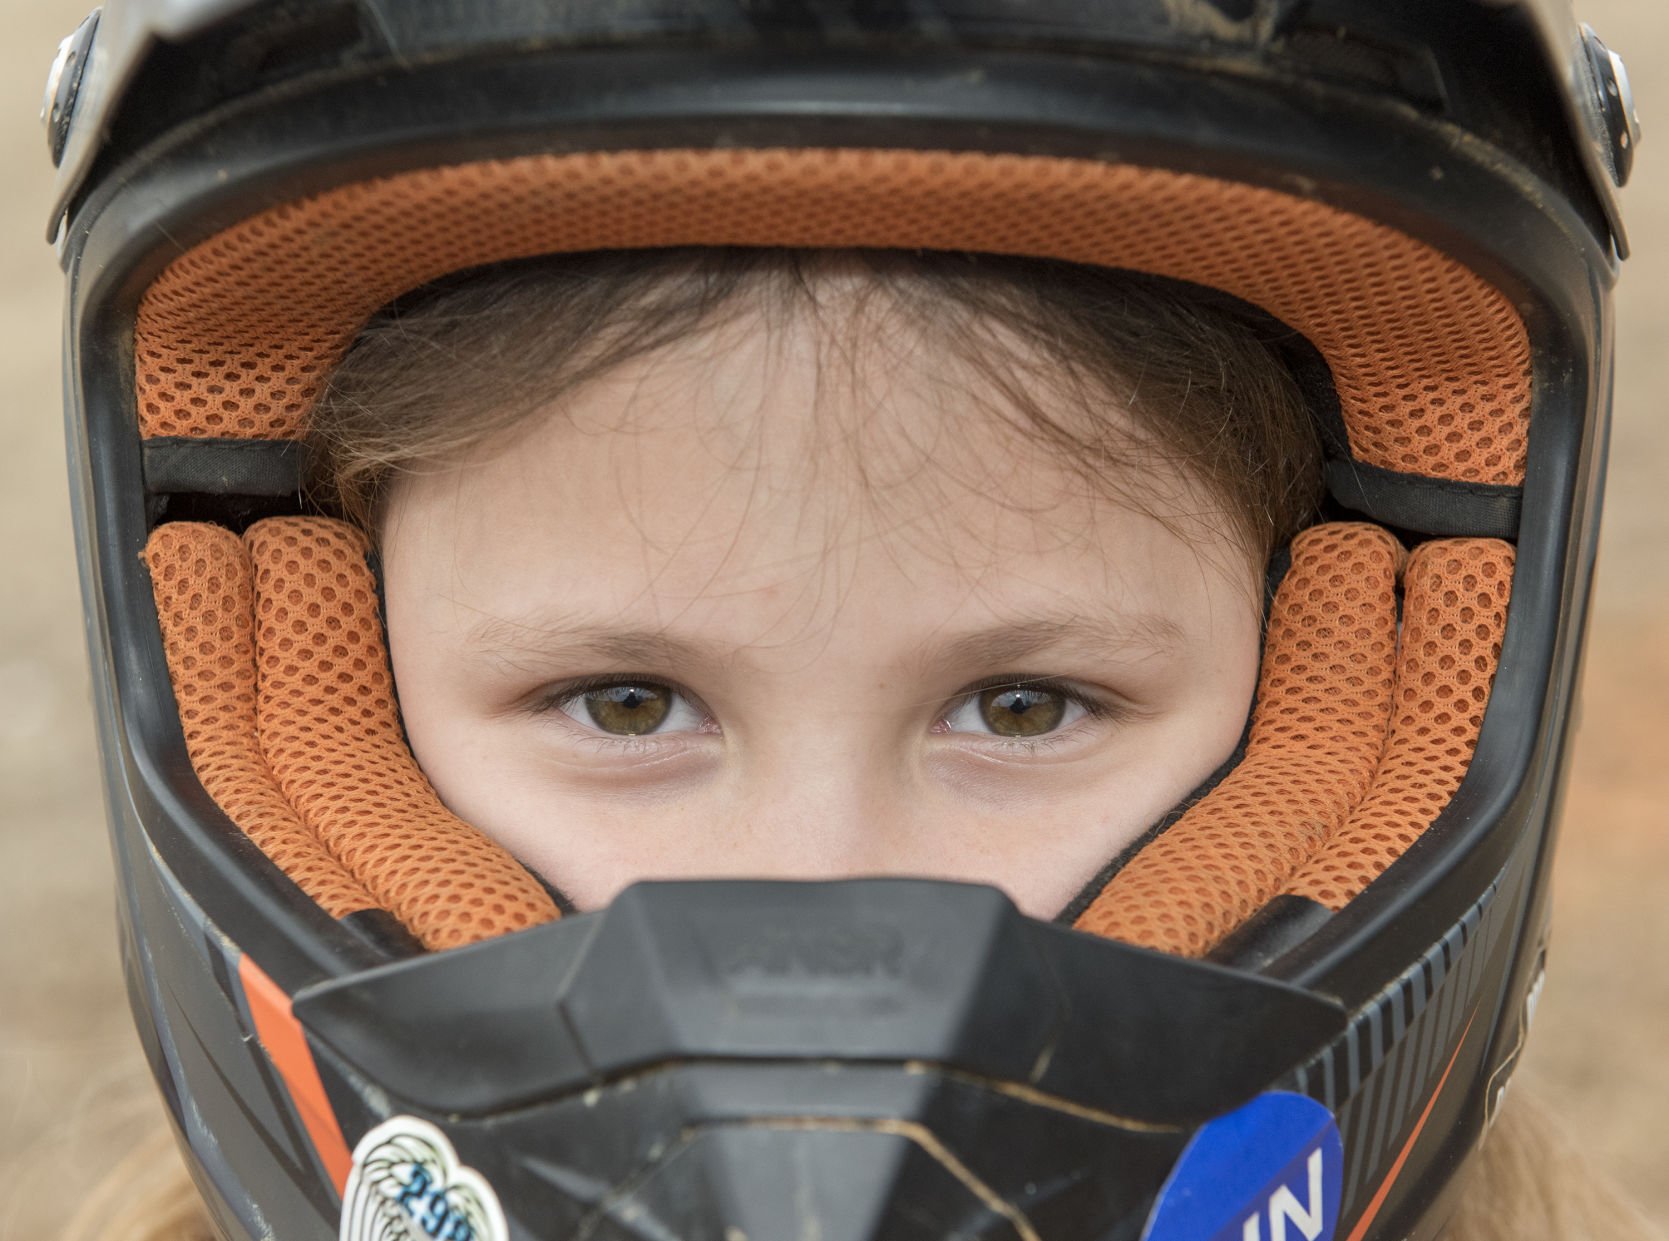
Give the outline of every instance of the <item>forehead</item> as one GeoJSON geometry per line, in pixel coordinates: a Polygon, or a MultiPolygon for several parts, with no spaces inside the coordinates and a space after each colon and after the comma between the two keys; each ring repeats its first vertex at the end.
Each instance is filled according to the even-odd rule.
{"type": "Polygon", "coordinates": [[[1250,573],[1203,490],[1138,443],[1128,418],[1116,409],[1083,410],[1040,387],[1034,403],[1070,431],[1098,419],[1125,455],[1094,471],[1059,435],[1045,433],[950,354],[901,324],[838,333],[803,316],[772,327],[745,316],[609,371],[518,431],[451,469],[404,479],[395,492],[384,537],[388,559],[462,605],[512,613],[545,605],[554,591],[652,623],[733,614],[767,629],[817,630],[847,611],[857,591],[902,602],[1003,612],[1048,595],[1050,608],[1086,591],[1150,611],[1162,599],[1182,608],[1195,598],[1202,567],[1241,578],[1250,573]]]}

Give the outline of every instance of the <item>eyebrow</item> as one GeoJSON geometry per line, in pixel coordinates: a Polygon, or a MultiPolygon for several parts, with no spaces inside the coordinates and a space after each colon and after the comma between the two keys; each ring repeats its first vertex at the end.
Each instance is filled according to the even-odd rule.
{"type": "Polygon", "coordinates": [[[560,614],[518,621],[505,618],[490,618],[473,627],[466,641],[469,648],[481,654],[506,660],[515,655],[543,658],[588,659],[646,669],[670,666],[711,666],[722,662],[732,651],[721,643],[678,637],[661,630],[633,629],[588,623],[560,614]]]}
{"type": "Polygon", "coordinates": [[[940,646],[920,651],[918,660],[932,667],[1011,667],[1037,653],[1062,648],[1091,653],[1133,652],[1139,655],[1167,654],[1184,643],[1186,636],[1181,626],[1168,617],[1150,614],[1094,616],[1074,614],[1042,617],[993,626],[959,636],[940,646]]]}
{"type": "MultiPolygon", "coordinates": [[[[1133,654],[1139,657],[1166,654],[1185,644],[1187,634],[1173,618],[1152,614],[1090,616],[1063,613],[996,624],[952,638],[941,644],[931,637],[913,651],[906,662],[946,672],[969,667],[1008,668],[1039,653],[1060,648],[1093,654],[1133,654]]],[[[713,667],[732,661],[747,648],[725,643],[677,636],[662,630],[624,628],[587,622],[559,613],[525,619],[490,618],[473,627],[466,641],[472,651],[511,663],[516,655],[548,659],[591,659],[630,668],[713,667]]]]}

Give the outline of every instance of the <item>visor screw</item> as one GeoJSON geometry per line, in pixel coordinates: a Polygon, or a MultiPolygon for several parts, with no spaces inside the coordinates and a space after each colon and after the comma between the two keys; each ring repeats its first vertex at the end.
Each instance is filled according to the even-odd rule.
{"type": "Polygon", "coordinates": [[[1620,188],[1628,181],[1641,132],[1639,120],[1624,61],[1601,41],[1591,27],[1584,25],[1582,31],[1590,66],[1596,105],[1609,142],[1609,157],[1614,181],[1620,188]]]}
{"type": "Polygon", "coordinates": [[[67,143],[77,99],[101,12],[96,8],[73,32],[61,42],[47,78],[40,118],[46,130],[50,155],[54,166],[61,164],[67,143]]]}

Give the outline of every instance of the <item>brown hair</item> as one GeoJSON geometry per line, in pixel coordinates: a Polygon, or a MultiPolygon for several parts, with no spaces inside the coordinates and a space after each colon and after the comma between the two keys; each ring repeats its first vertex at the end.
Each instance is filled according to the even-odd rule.
{"type": "Polygon", "coordinates": [[[865,325],[943,358],[973,380],[969,397],[1031,439],[1054,448],[1098,488],[1129,499],[1131,471],[1162,456],[1205,485],[1259,562],[1312,517],[1320,486],[1320,444],[1301,394],[1275,349],[1291,333],[1219,293],[1143,275],[1051,261],[948,252],[697,249],[568,254],[477,269],[432,283],[385,308],[362,332],[320,399],[309,429],[313,491],[320,501],[375,535],[390,487],[403,472],[448,466],[613,368],[754,311],[769,325],[795,313],[812,313],[824,328],[838,281],[842,316],[833,334],[850,338],[865,325]],[[1093,416],[1109,404],[1128,412],[1139,430],[1134,440],[1122,420],[1093,416]],[[1069,413],[1050,412],[1048,396],[1069,413]]]}
{"type": "Polygon", "coordinates": [[[218,1235],[209,1218],[206,1207],[183,1164],[173,1134],[159,1118],[155,1127],[92,1186],[60,1233],[56,1241],[215,1241],[218,1235]]]}

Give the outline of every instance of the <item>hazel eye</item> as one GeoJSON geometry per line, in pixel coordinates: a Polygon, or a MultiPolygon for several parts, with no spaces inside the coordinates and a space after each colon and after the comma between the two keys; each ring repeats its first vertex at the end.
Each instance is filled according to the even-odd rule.
{"type": "Polygon", "coordinates": [[[615,683],[595,684],[557,699],[552,705],[577,723],[612,736],[629,737],[665,732],[697,731],[706,723],[705,716],[682,694],[668,686],[646,681],[625,681],[615,683]]]}
{"type": "Polygon", "coordinates": [[[996,735],[1026,737],[1042,735],[1059,727],[1065,716],[1067,703],[1060,695],[1032,688],[1013,687],[1002,689],[988,689],[976,696],[981,721],[996,735]]]}
{"type": "Polygon", "coordinates": [[[1045,736],[1079,720],[1089,713],[1081,701],[1060,689],[1048,685],[1010,684],[987,687],[962,698],[945,714],[944,723],[949,731],[980,733],[1008,739],[1029,739],[1045,736]]]}

